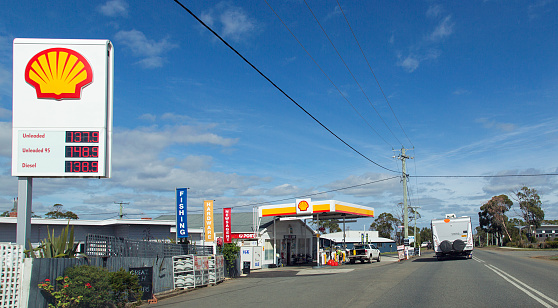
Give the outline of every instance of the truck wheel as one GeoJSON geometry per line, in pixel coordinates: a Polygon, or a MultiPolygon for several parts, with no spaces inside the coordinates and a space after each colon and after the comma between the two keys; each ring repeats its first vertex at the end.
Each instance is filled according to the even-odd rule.
{"type": "Polygon", "coordinates": [[[379,253],[377,260],[377,262],[380,262],[381,260],[381,256],[379,253]]]}

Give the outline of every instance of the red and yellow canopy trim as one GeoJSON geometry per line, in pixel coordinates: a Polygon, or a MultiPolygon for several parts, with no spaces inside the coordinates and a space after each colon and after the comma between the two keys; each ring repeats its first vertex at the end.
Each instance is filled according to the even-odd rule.
{"type": "MultiPolygon", "coordinates": [[[[329,200],[325,201],[312,201],[313,210],[312,214],[317,214],[330,213],[330,215],[337,213],[342,213],[362,217],[374,217],[374,209],[369,207],[333,200],[329,200]]],[[[271,205],[259,207],[258,211],[260,217],[275,216],[297,216],[296,205],[294,204],[282,204],[280,205],[271,205]]],[[[327,214],[323,216],[319,215],[327,220],[327,214]]]]}

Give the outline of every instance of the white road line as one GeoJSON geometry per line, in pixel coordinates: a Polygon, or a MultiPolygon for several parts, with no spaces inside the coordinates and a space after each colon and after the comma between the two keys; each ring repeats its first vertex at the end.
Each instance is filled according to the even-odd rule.
{"type": "Polygon", "coordinates": [[[512,279],[523,285],[526,288],[534,292],[543,298],[547,300],[553,304],[557,306],[558,306],[558,301],[556,301],[549,297],[545,295],[539,291],[526,284],[522,282],[516,278],[507,273],[500,269],[495,266],[491,265],[492,267],[511,278],[512,279]]]}
{"type": "Polygon", "coordinates": [[[527,290],[527,288],[534,292],[543,298],[558,306],[558,302],[552,299],[540,292],[534,289],[505,272],[492,265],[485,264],[485,266],[522,291],[540,303],[544,306],[549,308],[554,307],[543,301],[543,300],[527,290]],[[516,283],[510,279],[517,281],[519,283],[516,283]],[[526,288],[524,288],[518,284],[522,285],[526,288]]]}
{"type": "Polygon", "coordinates": [[[473,259],[474,260],[480,263],[484,263],[486,262],[474,256],[472,257],[473,259]]]}

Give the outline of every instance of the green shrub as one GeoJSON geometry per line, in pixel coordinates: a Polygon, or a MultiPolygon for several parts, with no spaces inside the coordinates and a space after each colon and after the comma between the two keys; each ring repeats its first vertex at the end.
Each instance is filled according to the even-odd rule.
{"type": "Polygon", "coordinates": [[[48,304],[48,308],[63,307],[75,307],[79,304],[83,297],[81,296],[73,297],[68,294],[68,288],[72,285],[72,281],[67,277],[60,277],[56,278],[56,287],[51,283],[50,279],[46,279],[41,283],[38,286],[42,293],[45,297],[49,303],[48,304]]]}
{"type": "Polygon", "coordinates": [[[77,307],[110,307],[113,301],[111,289],[110,274],[106,269],[87,265],[78,266],[67,268],[64,272],[65,276],[69,277],[73,283],[67,289],[67,293],[72,297],[82,296],[82,299],[77,307]]]}
{"type": "Polygon", "coordinates": [[[138,283],[138,277],[126,271],[122,268],[116,272],[110,272],[104,268],[84,265],[67,268],[64,272],[65,278],[73,283],[64,285],[64,293],[69,298],[79,299],[79,303],[72,303],[71,307],[82,307],[86,308],[101,307],[123,307],[131,300],[137,300],[137,305],[141,304],[142,291],[138,283]]]}
{"type": "Polygon", "coordinates": [[[546,241],[544,244],[544,248],[558,248],[558,241],[546,241]]]}
{"type": "Polygon", "coordinates": [[[225,243],[221,248],[220,252],[222,253],[224,258],[227,269],[229,273],[235,268],[235,262],[239,255],[239,253],[241,249],[236,243],[225,243]]]}
{"type": "Polygon", "coordinates": [[[118,307],[123,307],[131,300],[139,301],[141,304],[141,299],[143,292],[138,282],[138,277],[125,270],[122,267],[119,271],[111,273],[110,278],[110,282],[114,300],[118,307]]]}

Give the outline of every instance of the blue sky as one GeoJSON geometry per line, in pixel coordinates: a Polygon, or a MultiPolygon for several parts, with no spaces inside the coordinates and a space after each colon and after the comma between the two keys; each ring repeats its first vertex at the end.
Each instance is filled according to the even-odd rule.
{"type": "MultiPolygon", "coordinates": [[[[558,1],[478,1],[456,2],[434,1],[339,1],[307,1],[195,1],[182,2],[278,86],[339,137],[385,170],[358,155],[310,118],[173,1],[110,1],[8,2],[0,12],[0,211],[9,210],[17,193],[17,178],[11,177],[12,45],[13,38],[59,38],[110,39],[115,47],[113,178],[98,180],[74,179],[34,179],[33,210],[40,215],[58,202],[84,219],[115,218],[119,208],[114,202],[130,202],[123,208],[128,218],[151,217],[174,213],[174,188],[189,187],[188,203],[190,211],[199,213],[204,199],[215,199],[215,208],[234,207],[233,211],[250,211],[253,204],[294,202],[296,197],[382,180],[368,185],[312,196],[313,200],[334,199],[374,207],[377,214],[393,211],[403,197],[400,179],[401,162],[393,158],[403,146],[414,159],[408,161],[410,204],[421,207],[421,227],[449,212],[476,217],[480,206],[495,195],[509,194],[525,185],[540,191],[547,219],[558,219],[558,177],[431,178],[424,175],[504,175],[557,173],[558,127],[557,109],[558,87],[558,1]]],[[[373,222],[368,218],[350,226],[359,230],[373,222]]]]}

